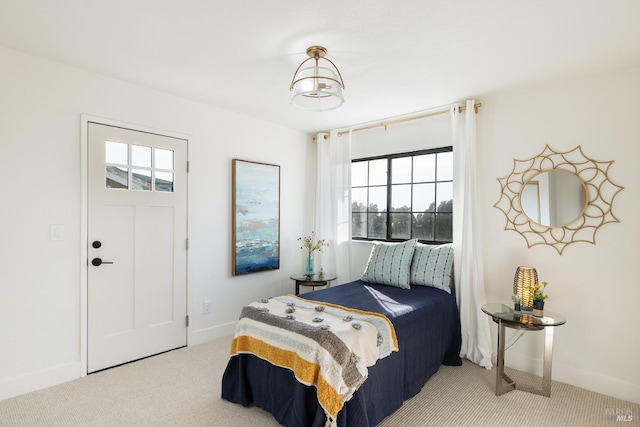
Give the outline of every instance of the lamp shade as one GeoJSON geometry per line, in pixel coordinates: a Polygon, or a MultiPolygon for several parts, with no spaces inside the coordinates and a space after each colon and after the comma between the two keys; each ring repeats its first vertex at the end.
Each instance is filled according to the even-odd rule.
{"type": "Polygon", "coordinates": [[[344,84],[338,69],[331,61],[324,57],[327,51],[324,47],[318,46],[312,46],[307,49],[307,54],[311,57],[301,63],[294,74],[291,84],[290,89],[293,93],[291,100],[292,104],[301,109],[311,111],[324,111],[336,109],[344,103],[344,98],[343,94],[344,84]],[[324,61],[321,66],[320,61],[324,61]]]}
{"type": "Polygon", "coordinates": [[[528,311],[532,310],[533,304],[533,289],[531,287],[538,284],[538,277],[536,269],[532,267],[520,266],[516,270],[513,286],[513,293],[521,298],[521,309],[524,311],[528,311]]]}

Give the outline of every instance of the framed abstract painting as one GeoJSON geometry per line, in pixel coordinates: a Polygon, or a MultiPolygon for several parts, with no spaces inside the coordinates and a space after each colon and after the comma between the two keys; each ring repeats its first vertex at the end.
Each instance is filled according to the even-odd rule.
{"type": "Polygon", "coordinates": [[[279,269],[280,209],[280,166],[237,159],[232,160],[232,205],[233,209],[232,218],[232,272],[233,276],[263,271],[279,269]]]}

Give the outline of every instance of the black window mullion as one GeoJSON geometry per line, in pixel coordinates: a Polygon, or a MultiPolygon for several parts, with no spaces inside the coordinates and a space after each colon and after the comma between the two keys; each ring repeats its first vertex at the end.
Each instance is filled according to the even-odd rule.
{"type": "Polygon", "coordinates": [[[391,180],[392,172],[392,159],[390,156],[387,160],[387,199],[386,220],[387,224],[386,225],[386,239],[387,241],[391,240],[391,224],[392,224],[391,220],[391,216],[392,204],[391,205],[392,197],[392,178],[391,180]]]}
{"type": "Polygon", "coordinates": [[[410,181],[411,186],[410,195],[410,199],[409,222],[409,238],[413,238],[414,235],[413,230],[413,218],[414,208],[413,204],[414,184],[414,156],[411,156],[411,160],[410,181]]]}
{"type": "Polygon", "coordinates": [[[371,204],[370,197],[371,185],[370,170],[371,160],[367,161],[367,204],[366,211],[367,225],[366,232],[367,238],[371,238],[370,233],[370,226],[371,228],[370,219],[370,214],[371,216],[370,208],[371,204]]]}
{"type": "Polygon", "coordinates": [[[434,179],[434,214],[433,219],[434,217],[433,239],[436,240],[438,233],[438,207],[437,203],[438,199],[438,167],[439,159],[437,154],[433,154],[435,155],[435,169],[434,174],[435,172],[434,179]]]}
{"type": "Polygon", "coordinates": [[[369,222],[369,218],[370,212],[369,214],[370,198],[369,200],[370,194],[370,161],[367,161],[367,193],[365,211],[366,223],[365,234],[368,240],[368,238],[370,238],[369,226],[370,226],[369,222]]]}

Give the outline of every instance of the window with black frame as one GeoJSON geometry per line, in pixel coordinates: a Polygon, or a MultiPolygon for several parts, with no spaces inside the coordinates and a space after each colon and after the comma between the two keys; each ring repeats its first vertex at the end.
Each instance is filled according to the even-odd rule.
{"type": "Polygon", "coordinates": [[[453,154],[452,147],[444,147],[435,149],[352,160],[352,239],[357,240],[377,240],[396,241],[414,238],[426,243],[447,243],[452,241],[453,187],[453,154]]]}

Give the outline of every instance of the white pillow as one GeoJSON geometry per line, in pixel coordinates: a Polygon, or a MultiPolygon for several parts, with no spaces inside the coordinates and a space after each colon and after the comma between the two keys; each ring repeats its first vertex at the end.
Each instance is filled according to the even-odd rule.
{"type": "Polygon", "coordinates": [[[417,243],[415,248],[410,270],[410,283],[413,285],[430,286],[438,288],[451,293],[450,287],[453,261],[453,249],[451,244],[435,245],[429,245],[417,243]]]}
{"type": "Polygon", "coordinates": [[[373,246],[364,274],[361,279],[362,281],[379,284],[390,285],[406,289],[410,289],[410,283],[409,279],[411,262],[416,244],[418,240],[413,239],[400,243],[374,242],[373,246]]]}

